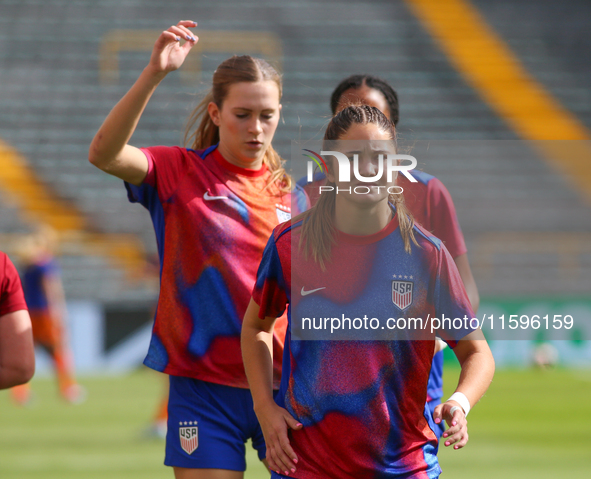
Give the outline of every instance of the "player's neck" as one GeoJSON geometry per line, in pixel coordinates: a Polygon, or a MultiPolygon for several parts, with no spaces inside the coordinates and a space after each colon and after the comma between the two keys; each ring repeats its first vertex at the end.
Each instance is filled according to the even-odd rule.
{"type": "Polygon", "coordinates": [[[218,150],[224,159],[229,163],[240,168],[256,171],[260,170],[262,168],[263,164],[264,153],[260,155],[260,158],[252,159],[247,159],[241,158],[237,155],[236,155],[221,142],[219,143],[218,150]]]}
{"type": "Polygon", "coordinates": [[[370,206],[363,205],[361,206],[348,202],[344,199],[340,200],[337,195],[335,207],[335,227],[341,232],[352,235],[363,236],[375,234],[384,229],[393,218],[393,212],[388,201],[381,201],[370,206]]]}

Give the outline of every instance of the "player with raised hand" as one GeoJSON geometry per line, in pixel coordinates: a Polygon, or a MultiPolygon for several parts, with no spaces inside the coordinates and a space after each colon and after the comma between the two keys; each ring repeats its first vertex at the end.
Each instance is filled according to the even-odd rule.
{"type": "MultiPolygon", "coordinates": [[[[151,95],[167,73],[180,67],[197,39],[190,29],[197,25],[192,21],[182,21],[162,33],[156,42],[149,63],[136,82],[109,114],[90,145],[89,160],[95,166],[125,181],[130,201],[140,203],[150,211],[158,244],[161,286],[151,342],[145,365],[170,375],[170,383],[165,465],[173,466],[176,478],[240,479],[245,469],[245,443],[250,437],[262,460],[265,456],[264,440],[252,406],[240,350],[240,330],[266,240],[275,226],[290,217],[292,194],[302,195],[292,203],[307,207],[305,194],[299,189],[294,190],[271,143],[280,117],[281,80],[276,71],[265,61],[247,56],[235,56],[223,62],[214,73],[212,90],[192,113],[187,129],[192,148],[158,146],[140,149],[127,144],[151,95]]],[[[275,386],[279,385],[280,361],[286,322],[272,341],[279,358],[275,365],[275,386]]]]}
{"type": "MultiPolygon", "coordinates": [[[[473,311],[477,312],[480,300],[478,290],[469,263],[465,241],[461,230],[452,198],[448,190],[438,178],[419,170],[412,170],[412,176],[418,180],[415,184],[402,175],[398,178],[398,185],[404,189],[405,204],[410,211],[415,221],[443,241],[455,262],[467,292],[473,311]]],[[[363,104],[376,107],[382,111],[396,127],[399,120],[399,105],[397,92],[383,79],[367,74],[350,76],[341,81],[334,90],[330,99],[330,107],[333,115],[352,104],[363,104]]],[[[443,354],[444,342],[438,340],[438,347],[433,359],[428,392],[428,403],[432,413],[441,401],[443,394],[443,354]]],[[[304,178],[300,181],[314,205],[318,197],[319,186],[327,180],[322,173],[316,173],[314,183],[306,184],[304,178]]],[[[444,432],[441,424],[435,431],[439,436],[444,432]]]]}
{"type": "MultiPolygon", "coordinates": [[[[459,449],[468,442],[466,415],[488,388],[494,372],[494,359],[480,330],[455,331],[448,326],[436,332],[451,345],[463,369],[453,397],[436,408],[434,420],[426,405],[428,380],[436,340],[433,332],[413,336],[403,330],[398,337],[384,336],[383,328],[368,333],[357,328],[335,338],[330,331],[306,331],[301,313],[333,317],[361,316],[385,318],[472,317],[472,309],[455,264],[441,241],[413,222],[400,195],[389,195],[386,175],[353,190],[367,188],[366,194],[345,193],[353,184],[341,181],[336,159],[328,164],[327,181],[332,190],[324,190],[315,206],[293,220],[277,227],[266,246],[253,295],[243,322],[242,351],[255,407],[267,444],[267,459],[275,477],[289,476],[304,479],[367,477],[393,478],[410,477],[438,477],[441,471],[436,455],[438,443],[433,422],[448,422],[444,445],[459,449]],[[285,344],[282,383],[275,400],[272,393],[273,328],[287,305],[289,324],[285,344]],[[392,294],[398,282],[406,284],[408,293],[403,301],[392,294]]],[[[377,143],[381,152],[396,153],[394,126],[377,107],[348,106],[334,116],[327,128],[322,149],[345,152],[362,176],[376,178],[381,158],[375,152],[377,143]]]]}

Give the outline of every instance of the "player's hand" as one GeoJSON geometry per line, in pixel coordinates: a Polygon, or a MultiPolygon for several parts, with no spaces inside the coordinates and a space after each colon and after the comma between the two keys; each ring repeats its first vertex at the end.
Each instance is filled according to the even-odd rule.
{"type": "Polygon", "coordinates": [[[436,424],[440,424],[443,419],[447,422],[448,428],[442,435],[446,447],[453,445],[453,449],[459,449],[465,446],[468,441],[467,420],[461,406],[455,401],[448,401],[437,406],[434,411],[433,417],[436,424]]]}
{"type": "Polygon", "coordinates": [[[183,63],[191,48],[197,43],[198,39],[189,28],[197,27],[197,23],[193,21],[181,21],[176,25],[174,25],[162,32],[156,41],[153,49],[149,64],[149,68],[155,73],[167,73],[178,69],[183,63]]]}
{"type": "Polygon", "coordinates": [[[285,409],[274,404],[267,407],[262,411],[257,411],[257,415],[262,429],[266,445],[266,458],[269,468],[280,474],[288,475],[296,471],[296,466],[298,459],[290,444],[288,437],[288,429],[298,430],[302,428],[302,424],[295,420],[285,409]]]}

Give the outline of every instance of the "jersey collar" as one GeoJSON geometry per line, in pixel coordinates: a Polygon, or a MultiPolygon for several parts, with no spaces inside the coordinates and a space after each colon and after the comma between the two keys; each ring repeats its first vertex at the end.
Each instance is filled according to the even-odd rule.
{"type": "Polygon", "coordinates": [[[374,243],[379,241],[386,237],[396,230],[398,226],[398,221],[397,214],[395,214],[392,220],[381,230],[376,233],[369,235],[353,235],[342,232],[338,230],[336,232],[336,240],[348,243],[361,245],[374,243]]]}
{"type": "Polygon", "coordinates": [[[260,169],[256,170],[244,168],[235,165],[227,161],[222,155],[219,151],[219,148],[215,148],[211,153],[213,157],[216,161],[219,164],[225,169],[239,175],[251,177],[256,177],[264,175],[268,171],[267,165],[263,163],[262,167],[260,169]]]}

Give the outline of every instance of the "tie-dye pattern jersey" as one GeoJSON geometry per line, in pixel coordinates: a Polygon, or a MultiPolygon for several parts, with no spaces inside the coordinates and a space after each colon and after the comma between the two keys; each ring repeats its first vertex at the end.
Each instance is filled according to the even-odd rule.
{"type": "MultiPolygon", "coordinates": [[[[444,316],[452,318],[472,317],[472,311],[460,277],[452,258],[440,241],[417,226],[413,231],[420,246],[412,245],[412,254],[406,253],[396,218],[383,230],[371,236],[352,236],[338,232],[325,273],[312,259],[306,261],[298,248],[302,223],[280,225],[268,242],[258,274],[253,296],[260,308],[259,317],[276,317],[288,303],[288,328],[285,346],[282,382],[276,401],[304,425],[300,431],[290,431],[290,442],[299,459],[294,477],[303,479],[338,478],[435,478],[441,473],[436,456],[438,442],[433,430],[434,425],[426,406],[427,385],[434,349],[434,338],[417,340],[380,340],[379,328],[369,340],[296,340],[295,321],[301,321],[300,310],[317,317],[330,310],[340,317],[339,308],[353,319],[350,306],[356,304],[358,313],[382,319],[444,316]],[[401,300],[394,296],[395,283],[412,283],[411,296],[401,300]]],[[[439,330],[437,334],[454,346],[468,331],[439,330]]]]}
{"type": "MultiPolygon", "coordinates": [[[[454,259],[468,252],[458,220],[454,203],[448,190],[438,178],[418,170],[412,170],[411,174],[418,182],[410,182],[404,175],[399,175],[396,180],[397,185],[403,188],[403,193],[405,205],[411,213],[416,224],[420,225],[442,241],[454,259]]],[[[432,410],[440,403],[443,396],[443,353],[441,352],[434,356],[429,380],[428,401],[432,410]]],[[[326,176],[320,172],[316,172],[313,183],[308,183],[306,177],[301,178],[298,183],[307,193],[312,205],[316,203],[319,197],[319,187],[326,184],[326,176]]]]}
{"type": "MultiPolygon", "coordinates": [[[[292,201],[291,194],[281,193],[276,185],[267,186],[270,174],[265,165],[259,171],[240,168],[226,161],[214,146],[202,152],[176,147],[157,147],[142,149],[149,160],[149,173],[140,187],[126,183],[129,201],[140,203],[149,210],[154,225],[159,252],[161,286],[150,347],[144,363],[151,368],[172,375],[183,376],[234,387],[248,388],[241,355],[240,334],[243,315],[247,307],[264,247],[273,228],[290,217],[292,203],[306,208],[306,196],[299,188],[293,194],[302,195],[292,201]]],[[[282,320],[275,338],[275,352],[281,358],[286,320],[282,320]]],[[[280,360],[275,364],[276,384],[280,384],[280,360]]]]}

